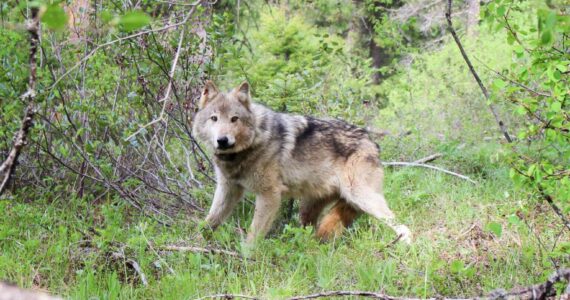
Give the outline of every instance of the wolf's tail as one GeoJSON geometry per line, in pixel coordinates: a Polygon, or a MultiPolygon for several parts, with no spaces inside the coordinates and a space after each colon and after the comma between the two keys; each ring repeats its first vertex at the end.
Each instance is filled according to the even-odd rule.
{"type": "Polygon", "coordinates": [[[322,240],[328,240],[332,238],[340,236],[345,228],[350,226],[359,214],[359,212],[344,200],[339,200],[322,219],[319,225],[317,232],[317,236],[322,240]]]}

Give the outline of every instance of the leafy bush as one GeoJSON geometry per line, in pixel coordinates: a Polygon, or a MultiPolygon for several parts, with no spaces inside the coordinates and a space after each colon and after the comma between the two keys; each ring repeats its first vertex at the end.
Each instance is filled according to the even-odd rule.
{"type": "Polygon", "coordinates": [[[524,124],[517,134],[518,140],[511,148],[512,153],[510,161],[512,167],[511,176],[515,181],[530,186],[550,202],[562,206],[564,213],[570,212],[570,116],[568,112],[570,107],[569,78],[570,60],[569,47],[570,16],[562,1],[549,3],[522,2],[507,0],[495,0],[489,4],[484,12],[485,19],[491,27],[507,32],[507,43],[513,47],[511,64],[503,68],[499,77],[492,84],[497,96],[494,100],[505,99],[515,104],[515,114],[525,119],[524,124]]]}
{"type": "Polygon", "coordinates": [[[354,120],[362,124],[365,107],[363,103],[374,102],[376,87],[370,84],[371,70],[367,60],[351,54],[342,37],[335,34],[329,34],[326,30],[310,25],[302,15],[288,16],[284,9],[272,9],[260,12],[259,29],[253,30],[246,38],[251,49],[247,50],[240,45],[225,45],[216,62],[227,86],[237,85],[239,80],[247,80],[252,84],[255,97],[277,110],[301,113],[311,113],[354,120]]]}

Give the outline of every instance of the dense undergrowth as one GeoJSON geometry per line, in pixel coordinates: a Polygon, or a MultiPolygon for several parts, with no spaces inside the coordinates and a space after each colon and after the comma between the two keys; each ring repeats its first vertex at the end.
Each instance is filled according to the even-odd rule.
{"type": "Polygon", "coordinates": [[[196,228],[195,221],[180,213],[172,227],[165,227],[135,211],[119,199],[108,198],[95,205],[88,199],[23,199],[1,203],[4,217],[0,223],[0,236],[3,242],[0,264],[0,277],[24,287],[44,289],[78,299],[97,297],[101,299],[150,298],[186,299],[218,293],[235,293],[277,298],[325,290],[380,290],[393,295],[444,296],[469,296],[485,294],[497,288],[509,288],[543,281],[551,273],[552,259],[561,265],[569,262],[559,255],[565,251],[563,242],[569,238],[547,207],[527,200],[525,192],[514,189],[508,178],[507,169],[489,165],[487,144],[467,157],[450,153],[449,161],[479,170],[468,174],[478,181],[477,185],[439,173],[415,169],[391,170],[387,173],[387,199],[395,211],[414,233],[414,242],[410,247],[399,243],[392,245],[394,236],[390,229],[368,217],[362,217],[342,238],[322,245],[315,239],[311,228],[301,228],[294,217],[250,253],[240,251],[245,229],[252,216],[252,206],[245,201],[233,217],[207,242],[196,228]],[[213,247],[243,253],[245,258],[238,258],[222,254],[164,251],[166,245],[213,247]],[[128,263],[127,258],[138,262],[149,282],[149,286],[143,286],[138,275],[128,263]],[[499,223],[502,229],[498,232],[489,225],[499,223]],[[554,252],[542,245],[557,245],[554,252]],[[115,257],[120,252],[125,258],[115,257]]]}
{"type": "MultiPolygon", "coordinates": [[[[453,296],[468,297],[544,281],[554,268],[570,265],[570,234],[538,191],[550,191],[566,216],[569,210],[567,166],[568,144],[567,83],[568,55],[555,50],[567,46],[567,10],[546,7],[538,1],[518,2],[495,0],[483,8],[482,19],[474,36],[459,28],[464,44],[504,121],[518,141],[512,145],[505,144],[485,100],[455,46],[438,23],[426,33],[418,15],[406,19],[385,13],[423,1],[340,1],[334,6],[331,1],[273,3],[224,1],[196,8],[187,26],[126,40],[101,49],[76,67],[76,63],[96,45],[143,30],[182,20],[191,6],[143,3],[136,7],[120,1],[102,1],[90,24],[98,30],[74,33],[56,28],[62,24],[44,19],[43,49],[38,78],[38,117],[30,144],[20,162],[9,193],[0,197],[0,280],[77,299],[113,299],[140,298],[191,299],[218,293],[234,293],[276,299],[328,290],[368,290],[415,297],[453,296]],[[296,214],[287,217],[287,207],[268,238],[252,249],[242,244],[253,213],[253,195],[247,195],[228,222],[211,234],[204,234],[202,219],[215,191],[208,156],[188,132],[203,79],[213,79],[227,89],[246,79],[252,84],[254,99],[280,111],[341,118],[369,129],[382,149],[382,160],[409,162],[438,152],[443,155],[432,164],[469,176],[476,184],[430,169],[402,167],[386,167],[385,191],[390,207],[415,236],[411,246],[393,242],[395,233],[378,221],[363,215],[342,237],[327,244],[315,240],[313,228],[301,228],[296,214]],[[386,62],[378,69],[366,51],[371,39],[385,50],[386,62]],[[191,246],[230,251],[236,254],[167,250],[169,246],[191,246]],[[553,91],[551,97],[539,96],[508,82],[502,75],[541,91],[553,91]],[[178,54],[180,59],[169,91],[171,63],[178,54]],[[519,35],[504,30],[507,19],[519,35]],[[536,121],[534,115],[550,119],[547,125],[536,121]],[[538,22],[541,32],[531,30],[538,22]]],[[[30,7],[10,2],[2,5],[0,95],[0,158],[4,159],[24,103],[16,99],[26,86],[26,33],[21,26],[30,7]]],[[[49,2],[48,8],[57,11],[60,4],[49,2]]]]}

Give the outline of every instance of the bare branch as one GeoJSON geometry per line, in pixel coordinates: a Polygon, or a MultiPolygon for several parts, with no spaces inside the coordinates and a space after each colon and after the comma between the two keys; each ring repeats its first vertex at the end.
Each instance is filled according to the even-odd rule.
{"type": "MultiPolygon", "coordinates": [[[[453,27],[451,11],[452,5],[452,0],[448,0],[447,10],[445,15],[447,20],[448,28],[452,36],[460,51],[463,58],[468,66],[471,73],[478,84],[483,94],[487,101],[490,101],[490,97],[488,91],[482,82],[480,78],[474,68],[462,45],[456,32],[453,27]]],[[[489,103],[488,105],[495,119],[499,126],[500,130],[503,134],[508,143],[513,142],[508,132],[504,123],[500,118],[493,104],[489,103]]]]}
{"type": "MultiPolygon", "coordinates": [[[[166,107],[172,88],[174,73],[175,72],[182,47],[182,42],[184,38],[185,33],[183,28],[180,34],[179,42],[175,56],[173,60],[169,74],[169,80],[166,91],[163,97],[158,102],[164,102],[160,113],[158,118],[141,127],[135,132],[125,139],[126,142],[138,134],[147,127],[152,125],[161,121],[165,121],[165,113],[166,107]]],[[[194,10],[194,6],[191,11],[190,11],[185,19],[188,19],[194,10]]]]}
{"type": "Polygon", "coordinates": [[[476,57],[475,56],[475,60],[476,60],[480,63],[487,69],[503,79],[508,81],[513,84],[530,92],[538,96],[551,97],[553,96],[551,94],[547,92],[537,91],[523,84],[513,80],[509,78],[497,71],[493,69],[476,57]]]}
{"type": "Polygon", "coordinates": [[[123,37],[101,44],[94,48],[77,63],[69,69],[53,83],[49,89],[50,90],[57,86],[60,81],[67,76],[73,71],[88,60],[100,49],[122,41],[130,39],[151,33],[161,32],[169,29],[175,27],[177,27],[186,23],[194,11],[196,6],[193,6],[189,13],[185,17],[181,22],[174,23],[160,28],[143,31],[123,37]]]}
{"type": "Polygon", "coordinates": [[[431,155],[430,155],[426,157],[419,159],[413,162],[414,163],[418,164],[422,164],[430,162],[435,160],[443,156],[444,155],[440,153],[436,153],[431,155]]]}
{"type": "Polygon", "coordinates": [[[421,167],[428,168],[442,172],[446,173],[447,174],[455,176],[468,181],[474,184],[477,184],[477,182],[464,175],[457,173],[438,167],[431,165],[419,163],[411,162],[383,162],[382,164],[385,166],[404,166],[421,167]]]}
{"type": "Polygon", "coordinates": [[[548,195],[544,190],[540,184],[538,185],[539,193],[540,191],[542,197],[544,198],[554,211],[559,217],[567,229],[570,230],[570,222],[563,212],[554,202],[552,196],[548,195]]]}

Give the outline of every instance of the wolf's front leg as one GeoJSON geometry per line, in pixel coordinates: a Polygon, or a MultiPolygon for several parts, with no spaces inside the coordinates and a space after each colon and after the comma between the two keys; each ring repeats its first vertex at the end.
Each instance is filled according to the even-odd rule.
{"type": "Polygon", "coordinates": [[[214,229],[218,226],[229,216],[236,205],[243,196],[244,192],[244,188],[236,184],[230,182],[222,178],[218,178],[218,181],[212,205],[206,218],[206,220],[212,229],[214,229]]]}
{"type": "Polygon", "coordinates": [[[253,217],[253,221],[250,227],[247,238],[247,243],[250,244],[254,243],[258,239],[264,237],[270,229],[280,208],[281,194],[282,193],[275,191],[257,195],[256,199],[254,216],[253,217]]]}

